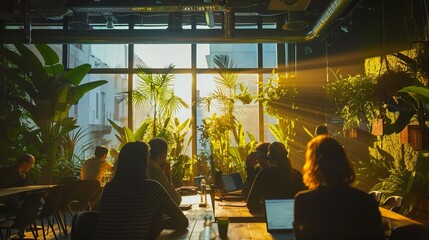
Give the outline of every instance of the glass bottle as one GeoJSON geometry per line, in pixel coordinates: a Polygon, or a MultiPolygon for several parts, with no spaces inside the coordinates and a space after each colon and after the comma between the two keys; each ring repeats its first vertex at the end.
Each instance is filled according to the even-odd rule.
{"type": "Polygon", "coordinates": [[[202,240],[212,240],[216,239],[216,234],[215,230],[214,230],[212,225],[211,216],[205,216],[204,219],[205,219],[204,224],[204,229],[200,232],[199,239],[202,240]]]}

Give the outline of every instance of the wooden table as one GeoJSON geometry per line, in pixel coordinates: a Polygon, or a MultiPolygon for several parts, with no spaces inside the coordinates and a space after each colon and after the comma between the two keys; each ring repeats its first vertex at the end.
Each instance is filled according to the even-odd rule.
{"type": "Polygon", "coordinates": [[[390,222],[392,228],[403,226],[411,224],[423,224],[419,222],[404,216],[400,214],[381,207],[379,207],[379,210],[382,216],[383,220],[388,219],[390,222]]]}
{"type": "MultiPolygon", "coordinates": [[[[225,202],[222,203],[217,201],[214,203],[216,217],[229,217],[230,221],[228,229],[228,239],[247,239],[251,240],[268,239],[272,239],[271,235],[267,232],[264,214],[253,214],[248,211],[247,207],[230,206],[225,202]]],[[[157,240],[170,239],[174,239],[183,240],[187,239],[191,240],[195,240],[199,239],[199,234],[204,228],[204,216],[213,216],[210,198],[208,198],[208,205],[204,209],[198,206],[200,199],[199,195],[182,197],[182,203],[192,203],[192,209],[183,212],[189,218],[189,227],[185,230],[178,231],[172,230],[163,230],[157,240]]],[[[389,219],[393,228],[394,227],[403,226],[409,224],[421,224],[421,223],[389,210],[380,207],[379,210],[384,219],[389,219]]],[[[217,235],[216,239],[221,239],[218,235],[218,229],[215,221],[212,225],[217,235]]]]}
{"type": "Polygon", "coordinates": [[[29,192],[33,191],[44,190],[48,189],[56,185],[29,185],[27,186],[16,187],[4,188],[0,189],[0,201],[1,201],[16,197],[18,195],[29,192]]]}
{"type": "Polygon", "coordinates": [[[246,206],[242,205],[246,203],[243,201],[215,201],[215,216],[218,217],[228,217],[230,220],[230,222],[265,222],[265,215],[263,212],[257,213],[250,213],[250,212],[246,206]]]}

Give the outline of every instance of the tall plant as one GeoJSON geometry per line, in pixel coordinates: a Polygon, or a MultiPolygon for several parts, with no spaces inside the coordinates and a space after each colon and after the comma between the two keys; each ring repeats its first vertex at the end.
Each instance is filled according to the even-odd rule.
{"type": "Polygon", "coordinates": [[[77,104],[79,100],[89,91],[106,83],[108,81],[102,80],[81,84],[81,82],[92,67],[88,64],[84,64],[76,67],[68,71],[64,71],[64,66],[60,63],[59,58],[55,52],[47,45],[43,44],[36,44],[35,46],[38,53],[43,59],[43,61],[39,59],[33,51],[27,46],[20,44],[15,44],[15,51],[3,46],[0,53],[4,60],[0,65],[6,81],[13,83],[25,92],[26,96],[21,96],[11,97],[10,100],[27,111],[30,117],[40,130],[39,138],[43,144],[43,149],[40,151],[45,155],[46,161],[43,171],[44,174],[42,182],[49,183],[53,181],[53,171],[57,161],[59,140],[63,136],[77,127],[75,120],[67,116],[72,105],[77,104]]]}
{"type": "Polygon", "coordinates": [[[295,134],[295,127],[298,117],[295,111],[299,108],[294,104],[298,95],[298,90],[295,86],[293,79],[277,73],[273,70],[266,83],[261,83],[262,91],[258,93],[256,100],[262,103],[265,112],[271,116],[278,119],[278,124],[267,124],[268,129],[279,142],[282,142],[288,149],[292,141],[293,142],[295,134]]]}
{"type": "Polygon", "coordinates": [[[248,89],[240,82],[238,73],[235,69],[237,66],[233,60],[227,55],[220,55],[214,57],[215,68],[218,75],[214,80],[217,85],[216,89],[200,100],[209,112],[215,103],[220,109],[221,115],[214,114],[210,117],[203,119],[203,125],[198,129],[202,132],[201,139],[202,145],[208,147],[205,151],[204,155],[209,158],[211,170],[213,175],[216,168],[218,168],[225,172],[228,172],[229,160],[229,149],[231,145],[231,133],[238,125],[235,115],[237,112],[235,106],[236,101],[240,101],[244,104],[249,104],[253,97],[248,93],[248,89]]]}
{"type": "MultiPolygon", "coordinates": [[[[175,77],[171,72],[175,66],[170,64],[167,68],[167,72],[162,74],[152,74],[148,72],[146,68],[140,66],[137,74],[139,81],[135,90],[132,90],[132,102],[137,106],[143,105],[149,107],[149,115],[151,120],[152,136],[153,137],[159,136],[159,133],[163,131],[167,126],[166,121],[168,121],[172,118],[174,113],[182,107],[189,108],[188,104],[181,98],[175,95],[174,89],[172,85],[175,77]]],[[[123,93],[118,96],[118,101],[122,101],[126,100],[127,95],[123,93]]]]}

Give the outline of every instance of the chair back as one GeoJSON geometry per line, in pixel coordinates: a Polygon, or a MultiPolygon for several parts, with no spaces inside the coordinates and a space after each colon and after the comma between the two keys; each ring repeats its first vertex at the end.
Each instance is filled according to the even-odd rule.
{"type": "Polygon", "coordinates": [[[71,240],[88,240],[92,239],[95,229],[99,213],[94,211],[86,211],[84,212],[80,212],[75,215],[72,222],[71,235],[71,240]]]}
{"type": "Polygon", "coordinates": [[[402,205],[403,197],[399,196],[390,196],[383,202],[382,207],[390,210],[396,212],[398,212],[400,208],[402,205]]]}
{"type": "Polygon", "coordinates": [[[86,210],[86,209],[89,205],[89,204],[95,195],[100,194],[101,187],[99,181],[97,180],[79,180],[83,186],[79,194],[76,196],[75,200],[77,200],[79,204],[77,211],[86,210]]]}
{"type": "Polygon", "coordinates": [[[75,181],[71,181],[65,184],[64,187],[66,190],[61,201],[60,206],[62,208],[68,207],[75,199],[80,194],[84,187],[84,183],[79,180],[73,180],[75,181]]]}
{"type": "Polygon", "coordinates": [[[49,217],[53,215],[60,205],[61,201],[62,201],[65,190],[64,186],[56,186],[49,189],[47,197],[44,200],[45,202],[41,211],[39,214],[39,218],[45,218],[49,217]]]}
{"type": "Polygon", "coordinates": [[[428,240],[429,238],[429,231],[424,225],[418,224],[408,224],[410,225],[401,226],[394,228],[391,233],[388,239],[391,240],[428,240]]]}
{"type": "Polygon", "coordinates": [[[41,204],[41,199],[44,192],[45,191],[39,191],[37,192],[29,192],[25,197],[21,206],[18,211],[14,222],[11,228],[13,228],[23,230],[25,229],[36,221],[39,212],[39,208],[41,204]]]}
{"type": "Polygon", "coordinates": [[[380,191],[371,191],[369,194],[372,196],[377,203],[378,204],[380,204],[381,199],[382,195],[382,192],[380,191]]]}

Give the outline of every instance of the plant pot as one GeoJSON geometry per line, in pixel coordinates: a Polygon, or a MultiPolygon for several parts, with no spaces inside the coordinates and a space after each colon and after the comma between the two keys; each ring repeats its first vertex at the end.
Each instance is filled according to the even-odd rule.
{"type": "Polygon", "coordinates": [[[383,134],[383,119],[381,118],[376,119],[374,122],[373,122],[371,130],[371,134],[375,136],[382,136],[383,134]]]}
{"type": "Polygon", "coordinates": [[[426,126],[414,125],[409,125],[403,130],[402,130],[400,138],[401,139],[401,143],[405,141],[405,137],[408,136],[408,143],[410,144],[414,151],[416,151],[429,150],[429,130],[426,126]]]}
{"type": "Polygon", "coordinates": [[[348,132],[348,137],[351,138],[357,138],[358,132],[357,133],[357,128],[352,128],[354,129],[350,129],[348,132]]]}

